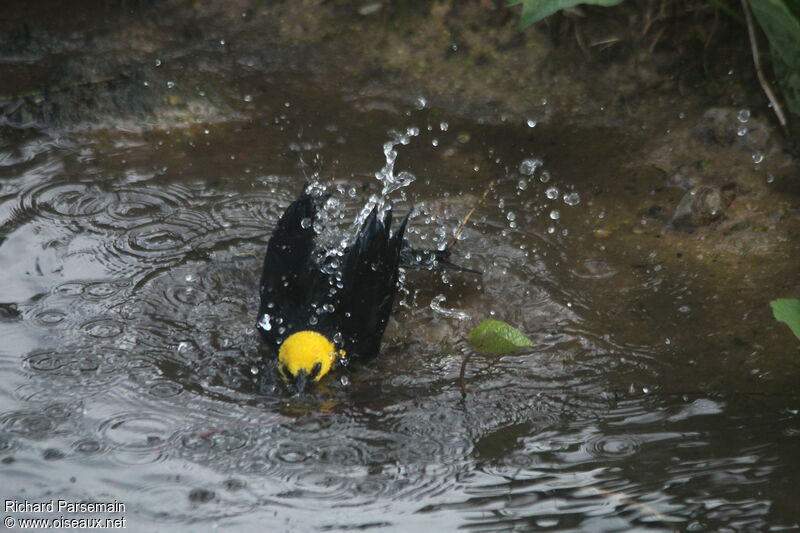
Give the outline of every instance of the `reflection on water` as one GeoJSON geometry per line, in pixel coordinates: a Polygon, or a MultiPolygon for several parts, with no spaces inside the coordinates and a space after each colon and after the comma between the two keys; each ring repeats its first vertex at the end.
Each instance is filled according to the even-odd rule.
{"type": "Polygon", "coordinates": [[[460,527],[477,530],[765,529],[768,525],[796,527],[798,410],[798,365],[782,354],[797,355],[789,336],[776,334],[769,315],[759,314],[734,336],[725,309],[754,309],[763,301],[679,262],[663,241],[644,236],[634,244],[595,233],[599,222],[626,216],[631,186],[613,181],[625,156],[604,145],[607,169],[580,155],[599,132],[539,124],[533,139],[527,125],[483,125],[424,108],[397,114],[376,110],[367,97],[348,100],[287,75],[286,86],[304,86],[304,92],[276,88],[275,97],[243,123],[236,112],[207,131],[125,133],[4,131],[0,148],[0,271],[2,399],[0,430],[4,498],[124,501],[130,527],[192,529],[198,524],[305,529],[460,527]],[[356,373],[335,376],[304,398],[288,398],[270,387],[269,352],[259,343],[254,326],[261,261],[271,227],[311,174],[338,198],[331,228],[344,232],[380,185],[373,176],[384,164],[380,148],[392,129],[407,131],[420,131],[396,147],[398,177],[413,183],[397,195],[397,211],[416,209],[411,236],[421,246],[441,245],[494,179],[497,183],[455,247],[459,262],[483,272],[482,276],[409,272],[380,358],[356,373]],[[535,349],[502,357],[471,354],[463,339],[471,326],[489,315],[510,322],[534,339],[535,349]]]}

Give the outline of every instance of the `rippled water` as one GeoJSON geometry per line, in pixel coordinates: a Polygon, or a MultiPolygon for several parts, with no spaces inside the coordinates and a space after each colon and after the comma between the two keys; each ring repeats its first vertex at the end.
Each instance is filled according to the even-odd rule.
{"type": "MultiPolygon", "coordinates": [[[[145,531],[218,528],[446,530],[752,530],[797,528],[800,467],[800,372],[796,342],[771,316],[765,302],[797,284],[797,275],[777,258],[720,280],[720,273],[694,261],[678,240],[636,214],[641,196],[654,185],[625,165],[638,146],[637,136],[624,129],[470,121],[439,110],[341,94],[295,74],[208,127],[138,130],[0,129],[0,332],[0,467],[3,498],[124,502],[129,529],[145,531]],[[270,390],[265,361],[271,357],[256,335],[257,281],[268,236],[277,218],[309,176],[328,187],[340,203],[329,224],[343,232],[381,185],[373,176],[385,165],[382,143],[413,126],[421,132],[398,150],[396,169],[412,173],[416,181],[394,194],[399,213],[415,207],[410,237],[422,247],[443,244],[493,179],[496,184],[469,222],[455,251],[455,260],[484,274],[408,272],[380,358],[356,373],[336,376],[302,399],[270,390]],[[491,315],[528,333],[536,347],[503,357],[472,353],[464,339],[470,328],[491,315]]],[[[656,202],[678,201],[681,192],[657,190],[656,202]]]]}

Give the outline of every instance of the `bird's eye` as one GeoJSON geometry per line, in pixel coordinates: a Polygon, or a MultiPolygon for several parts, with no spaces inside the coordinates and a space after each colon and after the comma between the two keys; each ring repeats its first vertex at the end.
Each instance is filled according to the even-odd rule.
{"type": "Polygon", "coordinates": [[[321,363],[316,363],[313,367],[309,377],[313,380],[315,380],[319,374],[321,370],[321,363]]]}

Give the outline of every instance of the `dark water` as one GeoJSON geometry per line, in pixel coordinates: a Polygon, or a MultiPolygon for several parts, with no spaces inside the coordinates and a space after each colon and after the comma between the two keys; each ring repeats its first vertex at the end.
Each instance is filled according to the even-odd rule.
{"type": "Polygon", "coordinates": [[[232,529],[329,530],[351,529],[426,530],[790,530],[800,527],[796,502],[800,496],[800,369],[796,339],[772,319],[767,302],[797,287],[798,272],[784,254],[724,271],[698,259],[698,253],[639,212],[642,202],[674,205],[682,195],[631,164],[643,141],[626,127],[487,122],[450,116],[441,109],[327,89],[302,74],[283,72],[267,78],[242,76],[229,91],[250,95],[212,119],[182,128],[124,117],[93,126],[3,127],[0,131],[0,339],[0,446],[3,499],[123,502],[128,528],[135,531],[232,529]],[[345,232],[369,196],[381,190],[374,174],[385,165],[382,143],[411,126],[421,132],[398,150],[396,171],[410,171],[417,180],[393,195],[398,213],[416,207],[411,238],[428,247],[448,241],[459,220],[476,204],[491,179],[497,182],[470,222],[456,248],[457,261],[484,275],[408,273],[380,358],[357,373],[336,375],[303,399],[261,389],[266,351],[254,329],[261,258],[275,220],[309,177],[328,187],[339,202],[331,226],[345,232]],[[472,353],[464,339],[470,329],[487,316],[505,320],[530,335],[536,347],[504,357],[472,353]]]}

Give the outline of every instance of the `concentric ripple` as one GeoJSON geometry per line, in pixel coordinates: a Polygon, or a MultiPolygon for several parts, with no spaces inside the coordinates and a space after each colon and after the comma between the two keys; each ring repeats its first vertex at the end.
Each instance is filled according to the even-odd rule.
{"type": "Polygon", "coordinates": [[[222,200],[213,205],[212,210],[213,215],[220,225],[240,229],[245,228],[259,232],[263,232],[265,228],[271,227],[274,223],[276,217],[280,215],[280,210],[277,206],[274,195],[270,195],[266,191],[257,193],[239,194],[222,200]]]}
{"type": "Polygon", "coordinates": [[[640,450],[641,444],[641,440],[633,435],[610,435],[608,436],[596,436],[585,443],[584,448],[588,453],[597,458],[613,459],[627,457],[636,454],[640,450]]]}
{"type": "Polygon", "coordinates": [[[116,460],[125,464],[144,464],[163,460],[169,449],[168,443],[170,436],[174,431],[177,424],[162,415],[154,413],[140,413],[129,412],[116,415],[106,420],[100,424],[98,431],[104,443],[110,447],[116,460]]]}
{"type": "Polygon", "coordinates": [[[29,191],[21,198],[22,208],[32,210],[59,220],[89,217],[97,215],[105,211],[114,201],[114,194],[105,190],[98,183],[80,182],[59,183],[55,182],[43,185],[29,191]]]}
{"type": "Polygon", "coordinates": [[[116,189],[115,198],[107,213],[111,224],[120,229],[129,228],[148,221],[162,219],[172,214],[177,210],[184,207],[190,202],[192,195],[190,191],[183,186],[171,185],[161,189],[150,187],[116,189]]]}
{"type": "Polygon", "coordinates": [[[34,439],[43,439],[52,435],[55,431],[58,425],[54,419],[40,412],[22,411],[16,411],[0,415],[0,425],[8,434],[34,439]]]}
{"type": "Polygon", "coordinates": [[[44,375],[74,376],[87,375],[93,380],[102,380],[104,376],[115,374],[125,367],[125,357],[120,352],[113,350],[102,350],[98,352],[76,348],[61,351],[39,351],[29,355],[23,359],[23,368],[37,374],[44,375]]]}

